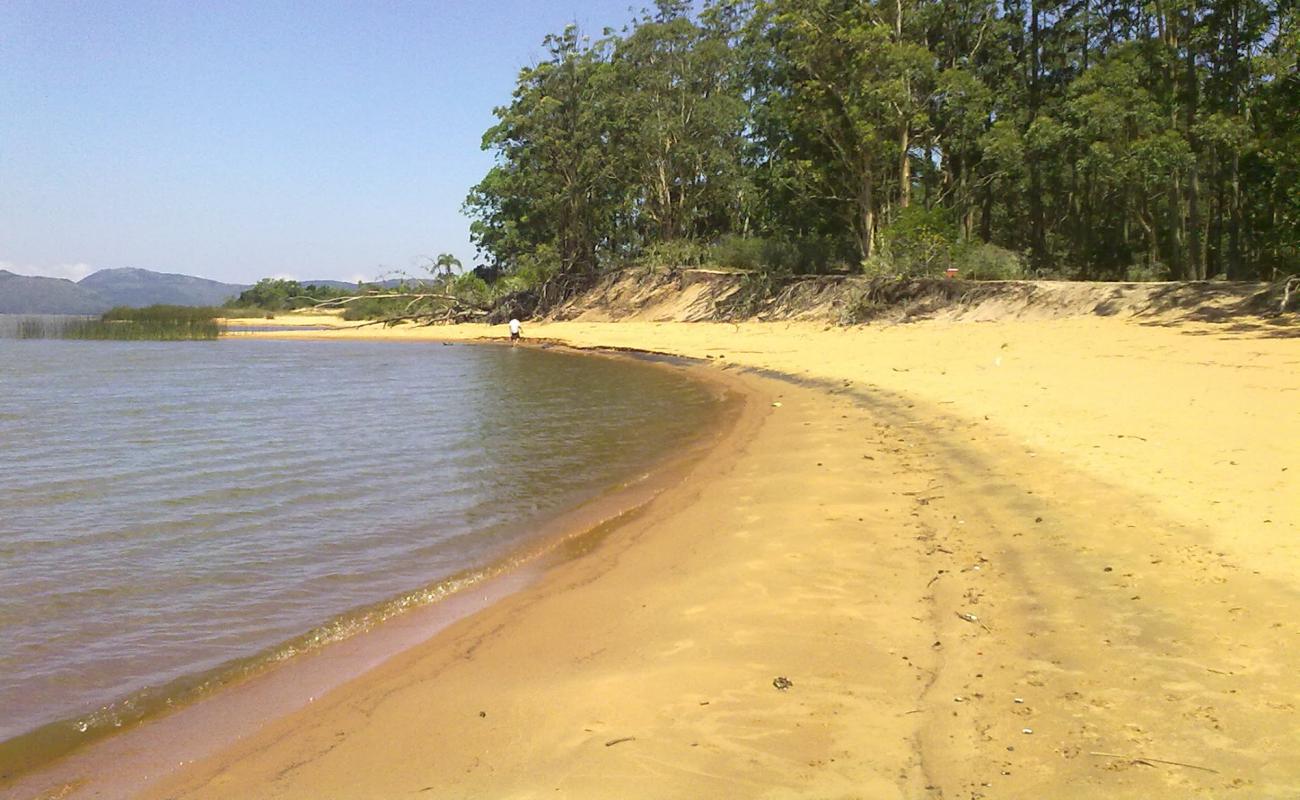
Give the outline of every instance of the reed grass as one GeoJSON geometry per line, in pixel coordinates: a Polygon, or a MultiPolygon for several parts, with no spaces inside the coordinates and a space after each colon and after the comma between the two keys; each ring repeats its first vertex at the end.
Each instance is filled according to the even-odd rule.
{"type": "Polygon", "coordinates": [[[38,319],[25,319],[18,322],[18,338],[52,338],[94,340],[142,340],[163,341],[210,340],[218,338],[226,326],[216,319],[224,315],[224,310],[220,308],[156,305],[143,308],[118,307],[106,312],[98,319],[76,319],[54,322],[38,319]]]}
{"type": "Polygon", "coordinates": [[[57,335],[57,328],[61,327],[61,323],[53,323],[40,318],[27,317],[18,320],[15,329],[15,337],[21,339],[35,339],[52,338],[57,335]]]}

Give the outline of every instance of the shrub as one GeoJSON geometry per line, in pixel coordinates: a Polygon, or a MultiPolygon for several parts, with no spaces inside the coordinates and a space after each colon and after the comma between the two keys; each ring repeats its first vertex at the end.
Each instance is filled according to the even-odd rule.
{"type": "Polygon", "coordinates": [[[721,238],[711,247],[710,260],[718,266],[737,269],[756,270],[764,265],[763,250],[767,240],[730,234],[721,238]]]}
{"type": "Polygon", "coordinates": [[[679,267],[698,267],[707,261],[710,249],[693,239],[674,239],[654,243],[645,249],[640,260],[643,265],[655,269],[667,269],[679,267]]]}
{"type": "Polygon", "coordinates": [[[450,293],[462,302],[475,306],[484,307],[490,304],[498,292],[478,275],[468,272],[458,276],[451,282],[450,293]]]}
{"type": "Polygon", "coordinates": [[[1167,266],[1159,262],[1153,262],[1145,259],[1127,267],[1125,277],[1128,281],[1139,282],[1155,282],[1166,281],[1170,279],[1170,271],[1167,266]]]}
{"type": "Polygon", "coordinates": [[[953,266],[957,268],[959,277],[972,280],[1015,280],[1024,278],[1026,274],[1026,266],[1024,258],[1017,253],[986,242],[974,242],[966,241],[954,248],[953,266]]]}
{"type": "Polygon", "coordinates": [[[878,245],[872,255],[861,263],[862,272],[869,278],[900,277],[900,273],[893,260],[886,251],[887,247],[883,245],[878,245]]]}
{"type": "Polygon", "coordinates": [[[837,250],[833,242],[822,238],[810,237],[794,240],[729,235],[723,237],[710,248],[710,261],[722,267],[761,271],[777,275],[808,274],[824,273],[838,266],[847,266],[848,261],[837,250]]]}
{"type": "Polygon", "coordinates": [[[510,285],[502,287],[502,291],[518,291],[542,285],[561,272],[561,260],[552,245],[541,245],[532,252],[520,256],[513,272],[508,278],[510,285]]]}
{"type": "Polygon", "coordinates": [[[388,298],[377,296],[353,301],[346,306],[342,318],[349,321],[381,319],[387,317],[394,316],[402,313],[409,300],[405,298],[388,298]]]}
{"type": "MultiPolygon", "coordinates": [[[[927,209],[922,206],[913,205],[901,210],[895,220],[880,233],[882,256],[892,268],[894,274],[909,276],[935,274],[949,267],[953,263],[954,248],[959,238],[959,230],[950,212],[942,208],[927,209]]],[[[873,266],[864,264],[864,269],[873,266]]]]}

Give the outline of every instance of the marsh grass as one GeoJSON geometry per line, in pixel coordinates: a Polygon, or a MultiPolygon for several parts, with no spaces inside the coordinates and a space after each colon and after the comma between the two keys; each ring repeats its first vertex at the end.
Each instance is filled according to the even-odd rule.
{"type": "Polygon", "coordinates": [[[216,339],[224,330],[224,323],[217,321],[225,312],[219,308],[161,305],[142,308],[117,307],[106,312],[98,319],[72,318],[55,322],[39,319],[24,319],[19,322],[17,331],[20,338],[54,338],[92,340],[138,340],[171,341],[216,339]]]}
{"type": "Polygon", "coordinates": [[[53,338],[57,336],[57,332],[64,322],[57,322],[37,317],[26,317],[18,320],[14,329],[14,335],[20,339],[34,339],[53,338]]]}

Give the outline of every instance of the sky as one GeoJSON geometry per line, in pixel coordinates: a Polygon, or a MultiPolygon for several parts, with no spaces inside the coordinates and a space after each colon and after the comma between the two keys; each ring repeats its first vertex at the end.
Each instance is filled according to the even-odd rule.
{"type": "Polygon", "coordinates": [[[643,4],[620,0],[434,0],[398,2],[144,0],[117,2],[0,0],[0,268],[20,274],[78,279],[100,268],[135,267],[248,284],[262,278],[368,280],[396,270],[418,276],[425,260],[449,251],[470,268],[476,259],[460,204],[493,163],[479,147],[495,107],[508,103],[519,70],[543,58],[542,38],[574,22],[591,35],[626,24],[643,4]]]}

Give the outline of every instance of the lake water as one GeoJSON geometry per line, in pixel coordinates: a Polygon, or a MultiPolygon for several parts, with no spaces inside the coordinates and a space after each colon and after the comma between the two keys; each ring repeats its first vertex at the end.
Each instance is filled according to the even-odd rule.
{"type": "Polygon", "coordinates": [[[543,521],[627,479],[697,437],[719,410],[711,393],[675,371],[633,362],[519,348],[402,343],[256,341],[161,343],[0,339],[0,776],[237,676],[353,633],[478,579],[483,568],[516,549],[543,521]]]}

